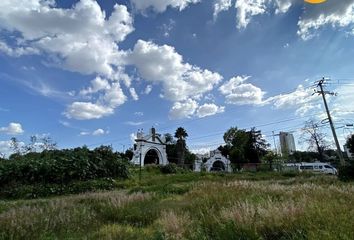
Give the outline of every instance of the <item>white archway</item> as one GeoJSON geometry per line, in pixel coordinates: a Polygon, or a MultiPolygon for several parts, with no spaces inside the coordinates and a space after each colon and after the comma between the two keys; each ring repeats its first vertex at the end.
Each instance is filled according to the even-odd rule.
{"type": "Polygon", "coordinates": [[[156,133],[155,128],[150,129],[150,133],[145,135],[142,131],[137,132],[137,137],[135,140],[136,142],[134,151],[134,155],[132,161],[135,164],[139,165],[144,166],[145,158],[148,153],[150,150],[154,150],[156,153],[158,158],[158,162],[155,163],[159,165],[164,165],[168,164],[166,149],[165,138],[160,136],[162,135],[156,133]]]}
{"type": "Polygon", "coordinates": [[[203,170],[201,169],[204,169],[208,172],[215,171],[232,172],[232,169],[230,160],[223,156],[219,150],[215,150],[210,152],[210,156],[208,160],[204,163],[200,160],[195,161],[194,171],[199,172],[203,170]]]}

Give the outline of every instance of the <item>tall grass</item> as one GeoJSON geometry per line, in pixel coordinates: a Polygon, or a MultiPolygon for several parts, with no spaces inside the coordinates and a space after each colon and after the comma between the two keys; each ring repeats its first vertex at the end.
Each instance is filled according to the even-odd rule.
{"type": "Polygon", "coordinates": [[[138,239],[276,239],[354,239],[354,183],[341,183],[335,178],[326,176],[300,175],[290,179],[279,174],[260,175],[248,174],[225,175],[197,174],[188,173],[164,176],[152,174],[139,184],[133,179],[126,181],[126,190],[90,193],[39,200],[0,202],[0,239],[138,239]]]}

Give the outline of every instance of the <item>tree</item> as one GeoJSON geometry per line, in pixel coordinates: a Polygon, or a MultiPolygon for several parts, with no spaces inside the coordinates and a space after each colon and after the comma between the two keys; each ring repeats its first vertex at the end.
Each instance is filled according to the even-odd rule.
{"type": "Polygon", "coordinates": [[[354,155],[354,134],[349,137],[348,138],[346,142],[346,146],[348,149],[350,153],[354,155]]]}
{"type": "Polygon", "coordinates": [[[48,136],[45,136],[40,139],[41,144],[40,147],[43,151],[46,150],[53,150],[57,149],[57,144],[52,138],[48,136]]]}
{"type": "Polygon", "coordinates": [[[319,159],[322,163],[324,160],[324,151],[329,148],[330,145],[326,139],[326,134],[320,131],[318,124],[315,123],[314,120],[310,120],[305,122],[305,126],[302,130],[301,140],[307,143],[308,145],[308,150],[314,150],[318,152],[319,156],[319,159]]]}
{"type": "Polygon", "coordinates": [[[19,155],[21,155],[21,150],[20,145],[17,139],[18,138],[12,137],[10,141],[11,141],[10,143],[10,147],[14,154],[19,155]]]}
{"type": "Polygon", "coordinates": [[[185,138],[189,136],[188,135],[185,129],[181,127],[178,127],[176,131],[174,137],[178,139],[176,147],[177,147],[177,152],[178,164],[183,166],[184,165],[185,155],[186,145],[185,138]]]}
{"type": "Polygon", "coordinates": [[[220,146],[219,148],[223,155],[225,156],[229,155],[229,157],[232,163],[237,164],[238,168],[240,168],[242,163],[251,162],[256,163],[260,162],[260,157],[264,156],[267,152],[267,149],[269,146],[263,138],[260,130],[253,128],[249,131],[243,129],[241,130],[236,127],[232,127],[226,131],[223,137],[226,144],[225,146],[220,146]]]}
{"type": "Polygon", "coordinates": [[[25,153],[36,152],[37,148],[37,137],[35,135],[31,135],[33,136],[30,136],[30,143],[25,146],[24,145],[24,149],[23,147],[25,153]]]}

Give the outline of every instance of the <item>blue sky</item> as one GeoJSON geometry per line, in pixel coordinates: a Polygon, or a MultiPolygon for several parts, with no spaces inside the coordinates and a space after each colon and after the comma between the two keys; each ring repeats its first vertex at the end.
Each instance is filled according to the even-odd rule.
{"type": "MultiPolygon", "coordinates": [[[[47,134],[63,148],[85,145],[93,147],[103,144],[111,144],[118,150],[131,146],[133,133],[142,128],[146,131],[154,125],[159,133],[174,132],[177,127],[183,126],[189,134],[188,145],[195,151],[211,149],[222,143],[222,135],[231,125],[247,129],[257,125],[272,144],[272,131],[291,131],[298,139],[304,122],[311,117],[318,121],[325,117],[320,96],[312,95],[314,82],[324,76],[331,79],[326,89],[339,93],[337,97],[328,96],[336,126],[341,127],[348,123],[353,123],[354,51],[354,0],[340,1],[330,0],[323,4],[315,5],[306,4],[299,0],[214,0],[165,0],[98,1],[90,0],[73,1],[17,0],[2,0],[0,7],[0,152],[9,153],[9,139],[14,136],[24,142],[28,142],[30,136],[47,134]]],[[[352,129],[339,127],[338,132],[341,144],[352,129]]],[[[305,144],[299,143],[301,150],[306,148],[305,144]]]]}

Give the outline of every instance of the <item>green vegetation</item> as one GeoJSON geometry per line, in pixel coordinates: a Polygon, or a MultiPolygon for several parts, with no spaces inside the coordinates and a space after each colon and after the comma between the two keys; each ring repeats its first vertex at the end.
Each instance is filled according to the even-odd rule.
{"type": "Polygon", "coordinates": [[[113,152],[110,147],[102,146],[92,150],[85,147],[80,148],[59,150],[45,150],[41,152],[30,152],[24,155],[18,154],[13,154],[10,160],[4,160],[0,161],[0,198],[31,198],[82,192],[97,189],[113,189],[116,182],[112,179],[125,179],[129,177],[128,164],[121,158],[120,154],[113,152]]]}
{"type": "Polygon", "coordinates": [[[57,197],[48,199],[5,201],[0,201],[0,239],[144,239],[339,239],[354,239],[354,183],[338,182],[336,177],[332,176],[301,174],[286,174],[271,172],[224,174],[212,174],[187,172],[175,174],[162,174],[160,168],[150,166],[143,170],[140,182],[138,168],[132,168],[130,179],[116,181],[115,190],[57,197]]]}

